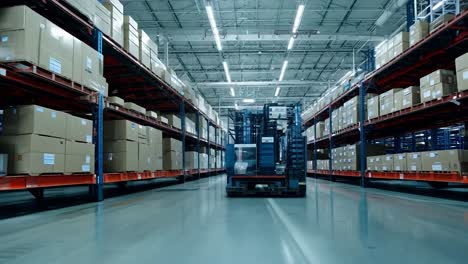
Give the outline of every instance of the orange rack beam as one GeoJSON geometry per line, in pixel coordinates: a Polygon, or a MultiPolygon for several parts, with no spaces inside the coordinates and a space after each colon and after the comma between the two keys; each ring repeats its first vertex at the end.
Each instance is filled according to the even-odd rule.
{"type": "Polygon", "coordinates": [[[96,180],[94,174],[84,174],[62,175],[49,175],[31,176],[27,175],[21,176],[8,176],[0,177],[0,191],[17,190],[24,190],[38,188],[44,188],[64,186],[83,185],[90,185],[95,184],[96,180]]]}

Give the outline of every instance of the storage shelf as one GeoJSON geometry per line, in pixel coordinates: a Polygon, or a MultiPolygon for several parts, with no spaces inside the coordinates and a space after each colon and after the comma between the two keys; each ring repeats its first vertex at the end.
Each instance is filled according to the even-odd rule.
{"type": "Polygon", "coordinates": [[[94,174],[81,174],[65,175],[59,174],[57,175],[50,175],[30,176],[26,175],[22,176],[4,176],[0,177],[0,191],[25,190],[30,189],[55,187],[62,186],[85,185],[92,185],[96,183],[96,178],[94,174]]]}
{"type": "MultiPolygon", "coordinates": [[[[331,137],[333,141],[334,142],[338,144],[343,143],[349,143],[356,142],[359,138],[359,126],[360,125],[356,124],[337,131],[332,134],[331,137]]],[[[329,147],[329,146],[330,136],[326,136],[315,140],[308,141],[308,145],[313,145],[314,143],[319,147],[329,147]]]]}
{"type": "MultiPolygon", "coordinates": [[[[468,174],[461,174],[457,172],[388,172],[366,171],[365,176],[366,178],[371,179],[399,180],[417,181],[432,182],[440,182],[459,183],[468,184],[468,174]]],[[[334,170],[332,175],[336,176],[347,177],[360,178],[360,171],[338,171],[334,170]]],[[[313,174],[329,176],[331,171],[327,170],[308,170],[308,174],[313,174]]]]}

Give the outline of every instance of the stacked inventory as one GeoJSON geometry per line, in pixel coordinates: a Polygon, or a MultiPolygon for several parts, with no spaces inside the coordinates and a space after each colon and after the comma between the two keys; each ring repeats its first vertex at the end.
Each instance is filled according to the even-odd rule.
{"type": "MultiPolygon", "coordinates": [[[[352,145],[348,145],[332,149],[333,168],[334,170],[351,171],[359,170],[361,162],[360,160],[361,154],[360,156],[361,150],[359,144],[354,144],[352,145]]],[[[385,150],[384,146],[378,145],[366,144],[366,155],[374,155],[383,154],[385,150]]]]}
{"type": "Polygon", "coordinates": [[[8,173],[13,174],[26,174],[35,175],[47,173],[88,173],[94,171],[94,147],[91,134],[92,128],[91,121],[75,117],[62,112],[35,105],[28,105],[13,108],[9,108],[4,111],[4,125],[3,134],[0,138],[0,152],[8,154],[8,173]]]}
{"type": "Polygon", "coordinates": [[[456,78],[453,72],[449,70],[440,69],[430,74],[425,76],[420,79],[420,86],[421,102],[426,102],[443,97],[457,90],[456,85],[456,78]]]}
{"type": "Polygon", "coordinates": [[[171,138],[163,138],[163,143],[162,147],[163,153],[163,169],[166,170],[181,170],[182,168],[182,142],[179,140],[171,138]]]}
{"type": "Polygon", "coordinates": [[[116,172],[139,171],[139,166],[138,156],[139,154],[139,125],[133,122],[126,120],[113,120],[104,122],[104,172],[116,172]]]}

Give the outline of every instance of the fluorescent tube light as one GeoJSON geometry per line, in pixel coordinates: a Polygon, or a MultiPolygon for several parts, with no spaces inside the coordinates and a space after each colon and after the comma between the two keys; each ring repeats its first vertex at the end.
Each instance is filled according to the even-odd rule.
{"type": "Polygon", "coordinates": [[[299,4],[297,11],[295,19],[293,26],[293,28],[292,32],[295,33],[296,33],[300,25],[302,18],[305,6],[306,5],[302,4],[300,6],[299,4]]]}
{"type": "Polygon", "coordinates": [[[230,87],[230,92],[232,97],[235,97],[235,92],[233,87],[230,87]]]}
{"type": "Polygon", "coordinates": [[[226,61],[223,61],[223,65],[226,77],[228,83],[231,83],[231,77],[230,75],[228,66],[226,61]]]}
{"type": "Polygon", "coordinates": [[[433,10],[436,10],[440,8],[444,4],[446,0],[443,0],[439,2],[432,7],[433,10]]]}
{"type": "Polygon", "coordinates": [[[293,36],[291,36],[291,37],[288,44],[287,50],[291,50],[293,48],[294,42],[295,40],[293,36]]]}
{"type": "Polygon", "coordinates": [[[211,5],[207,5],[206,8],[207,13],[210,25],[214,36],[217,47],[217,48],[220,52],[222,49],[222,47],[218,29],[215,21],[213,9],[211,5]]]}
{"type": "Polygon", "coordinates": [[[280,87],[278,86],[276,89],[275,93],[275,97],[278,97],[280,91],[280,87]]]}
{"type": "Polygon", "coordinates": [[[243,102],[246,103],[255,103],[255,99],[250,99],[246,98],[248,99],[243,99],[243,102]]]}
{"type": "Polygon", "coordinates": [[[289,61],[285,60],[282,67],[279,79],[280,83],[283,80],[284,76],[288,63],[288,62],[289,61]]]}

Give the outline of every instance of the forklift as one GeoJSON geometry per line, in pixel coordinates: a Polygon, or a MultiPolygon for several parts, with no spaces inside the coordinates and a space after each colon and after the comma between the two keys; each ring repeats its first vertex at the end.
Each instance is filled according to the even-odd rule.
{"type": "Polygon", "coordinates": [[[226,145],[226,156],[227,184],[226,191],[228,197],[250,196],[306,197],[306,163],[307,157],[306,144],[307,140],[303,133],[300,104],[288,105],[272,104],[264,104],[263,111],[250,111],[246,110],[234,111],[229,113],[234,122],[235,143],[226,145]]]}

